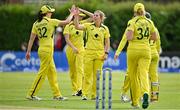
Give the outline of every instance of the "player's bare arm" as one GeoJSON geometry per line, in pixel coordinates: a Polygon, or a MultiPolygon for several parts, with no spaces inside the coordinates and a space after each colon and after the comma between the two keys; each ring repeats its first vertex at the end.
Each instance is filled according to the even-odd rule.
{"type": "Polygon", "coordinates": [[[68,16],[66,20],[64,20],[60,21],[59,26],[63,26],[71,22],[72,19],[75,13],[75,6],[73,5],[70,10],[70,15],[68,16]]]}
{"type": "Polygon", "coordinates": [[[151,33],[151,35],[150,39],[156,41],[157,40],[157,36],[156,32],[152,32],[154,33],[151,33]]]}
{"type": "Polygon", "coordinates": [[[79,23],[79,15],[80,11],[79,13],[79,8],[76,8],[75,15],[74,14],[75,20],[75,28],[79,30],[85,30],[84,26],[79,23]]]}
{"type": "Polygon", "coordinates": [[[110,39],[109,38],[105,38],[105,52],[109,52],[110,48],[110,39]]]}
{"type": "Polygon", "coordinates": [[[36,37],[36,34],[32,33],[31,33],[29,41],[27,50],[26,55],[26,60],[29,60],[30,58],[30,54],[33,43],[36,37]]]}
{"type": "Polygon", "coordinates": [[[69,38],[70,35],[69,34],[65,34],[65,40],[68,45],[72,48],[74,53],[79,53],[78,49],[73,45],[69,38]]]}
{"type": "Polygon", "coordinates": [[[89,16],[89,18],[85,20],[88,22],[92,22],[93,20],[93,16],[94,14],[88,11],[81,8],[79,8],[79,11],[89,16]]]}
{"type": "Polygon", "coordinates": [[[126,37],[128,41],[131,41],[133,38],[134,32],[132,30],[128,30],[126,34],[126,37]]]}
{"type": "Polygon", "coordinates": [[[110,39],[109,38],[105,38],[105,51],[103,60],[106,60],[108,56],[110,48],[110,39]]]}
{"type": "Polygon", "coordinates": [[[92,18],[94,14],[88,11],[81,8],[79,8],[79,12],[80,11],[84,13],[90,17],[92,18]]]}

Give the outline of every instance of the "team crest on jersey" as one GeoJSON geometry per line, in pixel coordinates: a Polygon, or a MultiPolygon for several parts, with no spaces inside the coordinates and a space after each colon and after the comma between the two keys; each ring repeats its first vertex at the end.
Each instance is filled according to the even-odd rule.
{"type": "Polygon", "coordinates": [[[99,35],[96,33],[94,36],[97,38],[99,35]]]}
{"type": "Polygon", "coordinates": [[[76,31],[77,36],[79,33],[79,31],[76,31]]]}

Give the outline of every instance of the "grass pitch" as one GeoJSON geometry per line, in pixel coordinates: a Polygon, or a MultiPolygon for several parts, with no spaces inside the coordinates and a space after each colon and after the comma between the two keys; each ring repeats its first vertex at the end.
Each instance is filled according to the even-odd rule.
{"type": "MultiPolygon", "coordinates": [[[[82,102],[81,97],[71,96],[71,84],[69,76],[69,74],[62,73],[58,74],[58,79],[60,88],[63,95],[64,96],[68,97],[70,99],[67,101],[56,101],[52,100],[52,92],[47,80],[47,78],[45,81],[43,85],[38,94],[38,96],[44,99],[45,100],[39,101],[30,101],[25,99],[26,94],[34,79],[36,75],[37,74],[31,73],[22,73],[17,72],[13,73],[0,73],[0,109],[6,110],[8,109],[15,110],[19,109],[23,110],[26,109],[31,110],[29,109],[45,110],[43,109],[49,110],[54,109],[67,110],[94,110],[95,108],[95,101],[91,100],[83,101],[82,102]]],[[[150,104],[148,110],[180,110],[180,74],[176,73],[166,74],[168,73],[161,73],[159,74],[160,80],[160,97],[159,102],[150,104]]],[[[127,110],[131,109],[131,107],[130,103],[124,103],[120,102],[120,93],[124,78],[124,74],[115,72],[117,73],[113,73],[112,81],[112,110],[127,110]]]]}

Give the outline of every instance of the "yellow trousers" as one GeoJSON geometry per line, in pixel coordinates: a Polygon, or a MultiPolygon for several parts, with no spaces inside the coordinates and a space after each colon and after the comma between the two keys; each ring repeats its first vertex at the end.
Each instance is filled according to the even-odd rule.
{"type": "Polygon", "coordinates": [[[151,57],[150,52],[149,50],[133,50],[129,49],[127,52],[127,57],[128,73],[130,80],[130,88],[132,104],[135,105],[139,105],[139,100],[142,94],[146,93],[149,94],[149,76],[148,74],[150,62],[151,57]]]}
{"type": "Polygon", "coordinates": [[[82,83],[84,72],[84,67],[83,58],[84,50],[79,51],[78,55],[77,53],[76,55],[70,47],[68,47],[66,51],[66,55],[68,60],[69,68],[69,72],[72,84],[72,88],[73,94],[80,90],[82,90],[82,83]]]}
{"type": "Polygon", "coordinates": [[[96,78],[97,70],[101,70],[102,72],[103,62],[105,61],[101,60],[101,59],[104,54],[104,50],[100,51],[102,50],[98,51],[100,50],[85,50],[84,63],[84,74],[83,87],[82,92],[83,96],[84,96],[88,97],[89,95],[90,94],[91,94],[91,98],[95,98],[96,96],[96,78]]]}
{"type": "Polygon", "coordinates": [[[129,91],[130,85],[130,80],[128,74],[128,70],[127,73],[125,75],[124,83],[122,89],[122,94],[127,94],[128,89],[129,91]]]}
{"type": "Polygon", "coordinates": [[[53,49],[45,48],[39,48],[38,53],[38,55],[40,59],[40,68],[36,77],[27,95],[30,96],[36,96],[44,81],[47,75],[47,77],[49,82],[54,96],[62,96],[60,91],[59,88],[57,78],[57,74],[53,58],[53,51],[48,51],[53,49]]]}
{"type": "Polygon", "coordinates": [[[151,86],[151,94],[154,95],[152,94],[157,94],[159,92],[159,88],[158,73],[158,69],[159,55],[158,53],[155,53],[151,54],[151,61],[149,71],[150,80],[151,86]]]}

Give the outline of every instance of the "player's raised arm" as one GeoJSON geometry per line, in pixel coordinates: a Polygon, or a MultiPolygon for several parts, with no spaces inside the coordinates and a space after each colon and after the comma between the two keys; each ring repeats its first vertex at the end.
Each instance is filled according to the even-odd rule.
{"type": "Polygon", "coordinates": [[[67,18],[66,20],[61,20],[59,24],[59,26],[62,26],[67,24],[70,23],[75,13],[75,5],[72,5],[71,9],[70,10],[70,14],[67,18]]]}
{"type": "Polygon", "coordinates": [[[88,11],[81,8],[79,8],[79,11],[89,16],[89,18],[85,20],[88,22],[93,22],[93,16],[94,14],[88,11]]]}
{"type": "Polygon", "coordinates": [[[75,15],[74,14],[75,20],[75,28],[79,30],[85,30],[85,27],[79,23],[79,18],[78,20],[79,16],[79,12],[80,14],[79,9],[80,8],[76,8],[75,15]]]}
{"type": "Polygon", "coordinates": [[[84,13],[90,17],[91,17],[92,19],[94,14],[88,11],[81,8],[79,8],[79,12],[80,11],[84,13]]]}

